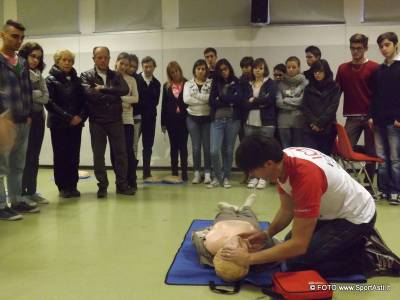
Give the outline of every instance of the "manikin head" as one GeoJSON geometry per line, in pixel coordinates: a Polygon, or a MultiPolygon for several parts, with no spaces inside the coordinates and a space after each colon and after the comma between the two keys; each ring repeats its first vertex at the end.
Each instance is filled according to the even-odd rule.
{"type": "Polygon", "coordinates": [[[238,281],[245,277],[249,271],[249,266],[245,266],[237,264],[233,262],[224,260],[221,257],[221,250],[225,247],[227,247],[235,249],[240,248],[244,248],[248,251],[248,245],[240,236],[236,235],[227,240],[224,245],[217,253],[214,257],[213,262],[215,268],[216,274],[226,282],[233,282],[238,281]]]}

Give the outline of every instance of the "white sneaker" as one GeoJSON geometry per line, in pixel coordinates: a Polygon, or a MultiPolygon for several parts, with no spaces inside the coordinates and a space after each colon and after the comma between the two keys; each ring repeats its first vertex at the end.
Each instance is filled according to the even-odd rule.
{"type": "Polygon", "coordinates": [[[390,197],[389,204],[392,205],[400,205],[400,194],[391,194],[391,199],[390,197]]]}
{"type": "Polygon", "coordinates": [[[49,201],[40,195],[36,193],[36,194],[26,197],[33,201],[39,204],[49,204],[49,201]]]}
{"type": "Polygon", "coordinates": [[[208,188],[212,188],[219,187],[220,185],[219,181],[217,179],[213,179],[210,183],[205,186],[208,188]]]}
{"type": "Polygon", "coordinates": [[[194,177],[192,181],[192,184],[197,184],[201,182],[201,178],[200,173],[199,171],[195,171],[194,173],[194,177]]]}
{"type": "Polygon", "coordinates": [[[247,186],[247,188],[254,188],[256,187],[258,183],[258,179],[256,178],[251,178],[248,183],[247,186]]]}
{"type": "Polygon", "coordinates": [[[229,182],[228,178],[225,178],[223,182],[223,187],[226,188],[230,188],[231,186],[230,182],[229,182]]]}
{"type": "Polygon", "coordinates": [[[260,178],[256,187],[258,189],[263,189],[265,188],[267,183],[266,180],[260,178]]]}
{"type": "Polygon", "coordinates": [[[34,208],[37,207],[37,203],[29,198],[30,197],[22,196],[22,200],[21,198],[19,202],[24,202],[29,206],[34,208]]]}
{"type": "Polygon", "coordinates": [[[210,184],[211,182],[211,175],[212,174],[208,173],[203,174],[205,175],[204,182],[204,184],[210,184]]]}

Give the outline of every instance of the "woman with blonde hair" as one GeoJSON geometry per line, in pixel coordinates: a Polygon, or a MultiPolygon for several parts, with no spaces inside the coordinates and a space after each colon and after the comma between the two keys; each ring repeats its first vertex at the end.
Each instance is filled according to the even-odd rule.
{"type": "MultiPolygon", "coordinates": [[[[126,95],[121,97],[122,103],[122,110],[123,108],[122,118],[124,126],[126,149],[128,161],[128,172],[127,177],[129,186],[136,190],[137,190],[137,181],[136,170],[138,162],[135,155],[134,150],[134,127],[133,104],[138,102],[138,93],[136,79],[133,77],[128,75],[128,70],[130,67],[130,56],[127,52],[123,52],[118,55],[116,60],[116,64],[115,68],[118,73],[123,77],[129,88],[129,93],[126,95]]],[[[111,150],[111,160],[114,166],[114,156],[111,150]]]]}
{"type": "Polygon", "coordinates": [[[168,132],[170,144],[171,170],[173,176],[179,176],[178,171],[178,156],[180,156],[181,166],[181,177],[183,181],[188,181],[187,168],[187,162],[188,152],[187,148],[188,132],[186,124],[187,110],[187,106],[183,100],[183,91],[186,80],[183,76],[182,70],[180,66],[176,61],[171,61],[167,67],[167,73],[168,81],[164,84],[163,89],[161,117],[162,133],[168,132]]]}
{"type": "Polygon", "coordinates": [[[47,125],[50,129],[53,149],[54,171],[55,182],[60,192],[60,197],[66,198],[79,197],[80,193],[77,188],[77,184],[79,179],[78,174],[80,155],[81,138],[82,128],[87,117],[85,106],[86,98],[81,83],[76,71],[73,67],[75,59],[75,55],[70,50],[60,50],[55,53],[54,58],[54,63],[46,80],[50,99],[46,107],[49,112],[47,121],[47,125]]]}

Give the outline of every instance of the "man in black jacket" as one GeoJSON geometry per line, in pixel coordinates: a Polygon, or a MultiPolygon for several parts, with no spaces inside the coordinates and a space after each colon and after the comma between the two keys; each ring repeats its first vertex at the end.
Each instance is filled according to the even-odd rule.
{"type": "Polygon", "coordinates": [[[151,57],[144,57],[141,63],[143,72],[136,77],[139,96],[139,102],[136,108],[136,112],[141,112],[142,124],[141,128],[143,151],[142,149],[143,161],[143,179],[151,180],[151,172],[150,165],[152,153],[152,148],[154,143],[157,111],[157,106],[159,102],[161,85],[159,81],[153,75],[156,65],[155,60],[151,57]]]}
{"type": "Polygon", "coordinates": [[[127,157],[125,143],[124,130],[122,120],[122,105],[120,97],[128,94],[129,89],[123,78],[109,68],[110,53],[108,47],[94,47],[93,52],[94,68],[81,74],[82,83],[84,87],[87,97],[87,101],[91,139],[94,161],[94,168],[96,177],[99,182],[98,185],[99,189],[97,193],[97,198],[105,198],[107,194],[108,180],[105,165],[105,151],[108,137],[113,152],[115,156],[116,190],[118,194],[131,195],[135,193],[134,189],[128,186],[127,179],[127,157]]]}

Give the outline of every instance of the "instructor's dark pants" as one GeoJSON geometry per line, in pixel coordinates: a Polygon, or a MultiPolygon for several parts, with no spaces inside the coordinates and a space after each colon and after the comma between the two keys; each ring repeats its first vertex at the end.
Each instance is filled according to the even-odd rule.
{"type": "MultiPolygon", "coordinates": [[[[323,276],[338,276],[354,274],[362,274],[365,270],[365,253],[364,246],[365,242],[363,236],[368,234],[374,226],[376,219],[376,213],[369,223],[359,224],[354,224],[344,219],[340,219],[323,221],[318,221],[306,254],[287,260],[287,266],[290,271],[296,271],[312,269],[316,270],[323,276]]],[[[291,231],[286,237],[287,241],[291,236],[291,231]]]]}

